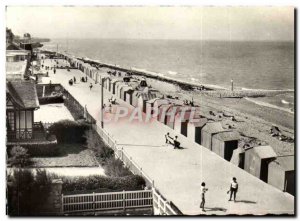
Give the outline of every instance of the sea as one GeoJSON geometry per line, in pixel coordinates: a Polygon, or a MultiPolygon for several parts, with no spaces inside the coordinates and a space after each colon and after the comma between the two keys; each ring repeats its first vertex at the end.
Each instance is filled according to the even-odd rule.
{"type": "MultiPolygon", "coordinates": [[[[53,50],[63,51],[79,57],[87,57],[105,63],[115,64],[127,68],[136,68],[157,73],[169,77],[195,83],[216,85],[222,87],[229,88],[233,79],[235,89],[275,89],[294,90],[295,71],[294,66],[294,42],[242,41],[214,41],[180,40],[147,40],[125,39],[51,39],[51,41],[44,44],[43,48],[53,50]]],[[[283,108],[294,109],[294,93],[288,93],[270,98],[259,99],[264,102],[283,108]]]]}

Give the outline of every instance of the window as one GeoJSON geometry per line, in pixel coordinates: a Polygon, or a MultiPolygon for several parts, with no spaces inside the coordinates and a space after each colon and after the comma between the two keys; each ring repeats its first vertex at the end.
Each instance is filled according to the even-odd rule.
{"type": "Polygon", "coordinates": [[[15,130],[14,124],[15,122],[14,112],[7,112],[7,117],[8,123],[7,127],[8,125],[8,130],[13,131],[15,130]]]}

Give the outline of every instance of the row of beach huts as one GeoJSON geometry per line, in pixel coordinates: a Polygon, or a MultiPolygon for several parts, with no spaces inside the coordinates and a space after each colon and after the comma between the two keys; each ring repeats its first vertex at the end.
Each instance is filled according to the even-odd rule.
{"type": "Polygon", "coordinates": [[[135,107],[139,107],[145,114],[155,118],[172,129],[177,133],[186,136],[194,142],[207,148],[226,160],[230,161],[251,174],[283,191],[287,192],[294,195],[294,185],[295,181],[294,176],[294,156],[278,156],[271,146],[258,146],[246,149],[239,147],[240,134],[235,130],[224,127],[221,121],[212,121],[201,115],[197,110],[198,106],[185,105],[183,101],[164,96],[163,94],[149,86],[144,78],[130,75],[130,71],[126,73],[113,70],[104,71],[100,64],[89,59],[80,59],[61,53],[61,57],[69,62],[71,66],[79,69],[97,83],[103,83],[103,87],[112,94],[135,107]]]}

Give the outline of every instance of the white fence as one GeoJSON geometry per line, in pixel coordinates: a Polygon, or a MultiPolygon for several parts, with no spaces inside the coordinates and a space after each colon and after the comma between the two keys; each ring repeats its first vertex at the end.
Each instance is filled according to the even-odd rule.
{"type": "Polygon", "coordinates": [[[103,211],[118,210],[123,209],[123,210],[135,208],[141,208],[152,207],[153,201],[152,190],[143,190],[139,191],[124,191],[120,192],[100,193],[83,194],[69,195],[62,195],[62,213],[66,214],[78,212],[90,212],[103,211]]]}

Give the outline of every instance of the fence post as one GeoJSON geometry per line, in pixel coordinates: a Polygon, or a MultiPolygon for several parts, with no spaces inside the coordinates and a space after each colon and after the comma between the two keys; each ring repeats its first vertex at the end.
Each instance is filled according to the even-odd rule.
{"type": "Polygon", "coordinates": [[[93,191],[93,206],[94,216],[96,212],[95,199],[95,193],[93,191]]]}
{"type": "Polygon", "coordinates": [[[62,204],[61,211],[63,215],[64,213],[64,196],[62,193],[61,198],[61,206],[62,204]]]}
{"type": "Polygon", "coordinates": [[[126,198],[125,190],[123,190],[123,211],[125,214],[126,207],[125,203],[126,205],[126,201],[125,196],[126,198]]]}

